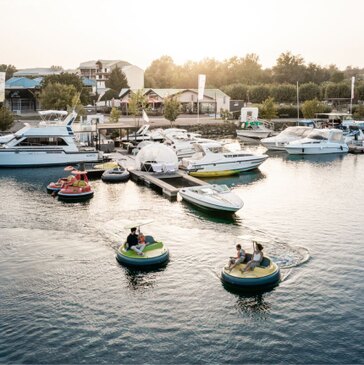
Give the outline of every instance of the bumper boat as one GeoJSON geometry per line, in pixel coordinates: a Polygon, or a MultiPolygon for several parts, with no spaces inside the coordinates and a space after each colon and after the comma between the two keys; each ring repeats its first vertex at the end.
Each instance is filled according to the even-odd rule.
{"type": "Polygon", "coordinates": [[[75,176],[69,175],[71,176],[69,176],[65,178],[61,178],[56,182],[52,182],[47,185],[47,192],[51,194],[57,194],[64,186],[68,184],[72,184],[75,180],[75,176]]]}
{"type": "Polygon", "coordinates": [[[74,202],[83,201],[93,198],[94,193],[92,188],[88,181],[87,172],[83,171],[73,170],[72,173],[76,179],[69,184],[65,184],[58,193],[59,200],[74,202]]]}
{"type": "Polygon", "coordinates": [[[235,267],[230,271],[225,268],[224,267],[221,274],[221,278],[223,282],[236,288],[244,289],[249,290],[256,290],[273,287],[279,283],[280,277],[280,270],[277,264],[273,262],[270,258],[265,256],[262,261],[260,265],[256,267],[252,270],[242,273],[241,270],[245,268],[247,261],[249,261],[251,257],[248,253],[245,263],[240,264],[235,267]]]}
{"type": "Polygon", "coordinates": [[[103,173],[101,177],[102,181],[110,183],[115,183],[124,182],[128,180],[130,175],[128,171],[125,169],[121,167],[115,167],[115,168],[107,170],[103,173]]]}
{"type": "Polygon", "coordinates": [[[168,262],[169,256],[169,251],[162,242],[155,242],[152,236],[147,236],[145,237],[147,244],[143,251],[144,256],[139,256],[135,251],[126,249],[125,244],[121,245],[117,251],[116,258],[119,263],[127,266],[143,268],[147,267],[151,267],[162,266],[168,262]]]}

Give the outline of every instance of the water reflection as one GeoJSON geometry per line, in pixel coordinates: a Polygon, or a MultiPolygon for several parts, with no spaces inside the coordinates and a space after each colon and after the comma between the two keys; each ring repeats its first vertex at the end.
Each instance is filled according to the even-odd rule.
{"type": "Polygon", "coordinates": [[[341,161],[345,158],[344,154],[338,154],[306,155],[294,155],[286,154],[288,155],[283,155],[283,160],[302,163],[300,162],[310,162],[316,164],[324,164],[337,161],[341,161]]]}
{"type": "Polygon", "coordinates": [[[248,185],[266,178],[266,175],[262,173],[259,169],[256,169],[251,171],[242,173],[238,175],[225,177],[207,178],[209,179],[205,178],[203,180],[211,184],[223,184],[227,185],[231,187],[242,185],[248,185]]]}
{"type": "Polygon", "coordinates": [[[153,288],[161,272],[165,271],[167,264],[165,266],[156,268],[142,269],[123,267],[125,272],[125,276],[127,280],[127,285],[128,289],[130,289],[134,291],[139,290],[144,291],[148,289],[153,288]]]}

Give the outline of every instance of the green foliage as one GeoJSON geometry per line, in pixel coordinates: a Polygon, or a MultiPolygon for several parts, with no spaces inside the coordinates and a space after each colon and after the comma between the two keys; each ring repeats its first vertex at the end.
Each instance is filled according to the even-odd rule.
{"type": "Polygon", "coordinates": [[[320,98],[320,89],[318,85],[312,82],[308,82],[310,83],[305,83],[299,86],[299,98],[300,102],[303,101],[303,102],[307,100],[312,100],[316,98],[320,98]]]}
{"type": "Polygon", "coordinates": [[[119,97],[119,92],[116,91],[112,89],[110,89],[105,92],[100,99],[100,101],[108,101],[114,99],[118,99],[119,97]]]}
{"type": "MultiPolygon", "coordinates": [[[[297,118],[297,107],[295,106],[278,106],[277,109],[277,114],[279,118],[297,118]]],[[[300,117],[304,116],[302,114],[301,108],[300,110],[300,117]]]]}
{"type": "Polygon", "coordinates": [[[297,98],[297,89],[295,85],[285,84],[281,84],[283,85],[276,85],[271,88],[271,94],[274,99],[278,102],[292,102],[296,100],[297,98]]]}
{"type": "Polygon", "coordinates": [[[355,113],[353,115],[355,119],[359,119],[360,120],[364,118],[364,105],[358,105],[355,109],[355,113]]]}
{"type": "Polygon", "coordinates": [[[312,100],[308,100],[303,103],[301,108],[304,118],[314,118],[316,113],[321,113],[325,112],[325,105],[323,105],[318,99],[314,99],[312,100]]]}
{"type": "Polygon", "coordinates": [[[119,122],[119,119],[121,115],[121,111],[118,109],[114,107],[113,107],[110,113],[109,120],[111,123],[115,123],[119,122]]]}
{"type": "Polygon", "coordinates": [[[363,83],[359,85],[358,85],[355,90],[355,99],[359,100],[364,101],[364,83],[363,83]]]}
{"type": "Polygon", "coordinates": [[[234,84],[228,85],[222,88],[222,89],[226,94],[230,96],[231,100],[242,100],[247,101],[248,99],[248,86],[240,83],[236,83],[238,84],[234,84]]]}
{"type": "Polygon", "coordinates": [[[107,87],[119,93],[122,88],[129,88],[126,76],[125,75],[117,65],[111,72],[109,76],[109,78],[106,82],[106,87],[107,87]]]}
{"type": "Polygon", "coordinates": [[[344,73],[340,71],[336,71],[331,75],[330,80],[331,82],[338,83],[343,81],[345,77],[344,73]]]}
{"type": "Polygon", "coordinates": [[[143,94],[142,90],[138,90],[136,93],[132,93],[130,98],[129,103],[128,109],[130,114],[133,115],[135,121],[137,120],[137,125],[139,128],[139,119],[140,118],[136,119],[141,115],[143,109],[146,109],[148,104],[146,96],[144,95],[143,94]]]}
{"type": "Polygon", "coordinates": [[[281,54],[277,59],[276,64],[273,68],[273,76],[275,81],[279,83],[284,83],[295,84],[297,81],[300,82],[304,81],[304,77],[306,68],[304,64],[304,59],[299,55],[294,55],[290,52],[286,52],[281,54]]]}
{"type": "Polygon", "coordinates": [[[0,72],[4,72],[6,73],[5,78],[6,80],[10,79],[17,70],[15,66],[12,65],[0,64],[0,72]]]}
{"type": "Polygon", "coordinates": [[[7,130],[12,126],[14,122],[14,118],[12,113],[4,106],[0,107],[0,130],[3,131],[7,130]]]}
{"type": "Polygon", "coordinates": [[[176,67],[173,60],[170,56],[163,56],[158,59],[153,61],[151,65],[145,70],[145,86],[152,88],[170,88],[174,87],[175,80],[176,74],[176,67]]]}
{"type": "Polygon", "coordinates": [[[42,108],[47,109],[66,110],[68,106],[72,105],[73,98],[77,95],[77,89],[72,85],[66,85],[58,83],[47,83],[47,86],[42,88],[40,96],[40,101],[42,108]]]}
{"type": "Polygon", "coordinates": [[[276,108],[274,104],[274,99],[271,97],[270,97],[266,99],[260,107],[259,109],[259,113],[261,117],[265,119],[270,120],[274,118],[277,118],[277,112],[276,108]]]}
{"type": "Polygon", "coordinates": [[[177,99],[173,97],[169,97],[164,100],[164,112],[163,114],[165,118],[171,122],[171,125],[177,118],[179,114],[181,104],[180,103],[177,99]]]}
{"type": "Polygon", "coordinates": [[[348,98],[348,100],[351,96],[351,88],[349,84],[345,82],[340,82],[342,83],[328,83],[326,87],[325,93],[325,97],[326,99],[335,98],[348,98]]]}
{"type": "Polygon", "coordinates": [[[227,122],[227,121],[232,119],[233,118],[233,114],[227,110],[222,108],[220,110],[220,116],[223,121],[227,122]]]}
{"type": "Polygon", "coordinates": [[[249,97],[250,102],[257,103],[261,103],[268,98],[269,98],[270,94],[270,87],[266,85],[257,85],[259,86],[254,86],[250,87],[248,91],[249,97]]]}

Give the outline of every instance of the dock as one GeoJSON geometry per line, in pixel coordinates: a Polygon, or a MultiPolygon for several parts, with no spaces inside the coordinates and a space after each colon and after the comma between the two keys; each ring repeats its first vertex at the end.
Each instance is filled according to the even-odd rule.
{"type": "Polygon", "coordinates": [[[165,197],[171,201],[177,200],[177,195],[180,189],[186,187],[201,185],[205,185],[208,184],[204,181],[191,176],[182,171],[178,171],[174,173],[152,173],[144,171],[135,170],[134,168],[129,170],[131,177],[131,179],[137,183],[141,183],[156,190],[161,192],[163,195],[165,197]]]}

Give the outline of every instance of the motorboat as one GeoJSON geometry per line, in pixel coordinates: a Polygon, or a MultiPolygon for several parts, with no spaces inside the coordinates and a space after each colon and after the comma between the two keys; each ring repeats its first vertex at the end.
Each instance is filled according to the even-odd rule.
{"type": "Polygon", "coordinates": [[[272,129],[268,128],[264,122],[263,121],[255,120],[251,120],[245,122],[241,124],[241,129],[236,129],[237,137],[241,139],[254,140],[260,140],[264,138],[266,138],[272,135],[273,131],[272,129]]]}
{"type": "Polygon", "coordinates": [[[313,129],[313,127],[297,126],[291,126],[293,127],[288,127],[276,136],[261,139],[259,142],[269,150],[285,151],[285,145],[290,142],[306,137],[313,129]]]}
{"type": "Polygon", "coordinates": [[[294,141],[289,143],[285,146],[285,150],[290,154],[297,154],[301,155],[308,154],[321,154],[340,153],[344,153],[348,152],[348,144],[344,142],[343,131],[338,129],[330,129],[326,128],[324,129],[313,129],[305,138],[294,141]]]}
{"type": "Polygon", "coordinates": [[[18,131],[12,139],[0,147],[0,167],[23,167],[46,166],[67,165],[85,162],[98,162],[103,156],[93,148],[82,147],[77,143],[72,129],[72,125],[77,116],[77,112],[72,111],[61,124],[53,125],[42,124],[36,127],[27,126],[18,131]]]}
{"type": "MultiPolygon", "coordinates": [[[[136,252],[129,248],[126,242],[119,247],[116,253],[116,259],[120,264],[136,268],[141,268],[145,269],[151,267],[157,267],[166,265],[169,259],[169,251],[162,241],[156,241],[153,236],[149,235],[145,235],[145,245],[142,251],[143,255],[138,255],[136,252]]],[[[123,228],[130,229],[135,227],[140,234],[140,227],[152,222],[152,220],[147,220],[145,221],[132,222],[123,228]]]]}
{"type": "Polygon", "coordinates": [[[94,192],[88,180],[86,171],[74,170],[70,172],[75,176],[75,180],[65,184],[58,193],[59,200],[67,201],[71,202],[88,200],[92,198],[94,194],[94,192]]]}
{"type": "MultiPolygon", "coordinates": [[[[66,177],[60,178],[55,182],[52,182],[47,185],[47,192],[54,195],[57,195],[60,190],[66,185],[69,184],[74,184],[72,183],[76,181],[76,176],[72,174],[66,177]]],[[[69,166],[64,169],[66,171],[70,171],[74,170],[74,167],[70,166],[69,166]]]]}
{"type": "Polygon", "coordinates": [[[148,140],[153,141],[160,142],[164,140],[164,136],[157,130],[155,131],[151,131],[149,130],[150,126],[149,124],[144,124],[146,125],[141,126],[137,131],[121,138],[122,143],[123,142],[134,142],[134,143],[148,140]]]}
{"type": "Polygon", "coordinates": [[[258,155],[247,153],[243,151],[231,151],[218,142],[194,143],[195,153],[191,158],[183,158],[180,164],[180,168],[186,170],[190,175],[200,177],[214,177],[235,175],[245,171],[253,170],[265,161],[269,157],[266,155],[258,155]]]}
{"type": "Polygon", "coordinates": [[[101,177],[102,181],[110,183],[115,183],[124,182],[128,180],[130,176],[130,173],[124,168],[120,166],[107,170],[103,173],[101,177]]]}
{"type": "Polygon", "coordinates": [[[221,278],[223,282],[236,288],[252,290],[258,290],[264,288],[270,288],[275,286],[279,283],[280,279],[280,270],[278,265],[274,263],[272,259],[266,256],[265,255],[260,265],[249,271],[243,272],[242,271],[246,266],[247,262],[251,259],[252,255],[247,253],[245,262],[237,265],[230,271],[226,268],[222,268],[221,278]]]}
{"type": "Polygon", "coordinates": [[[188,187],[180,189],[179,192],[182,198],[188,202],[202,208],[206,208],[213,211],[230,212],[234,213],[235,212],[242,208],[244,204],[241,198],[230,190],[227,185],[207,184],[209,185],[196,186],[188,187]]]}

